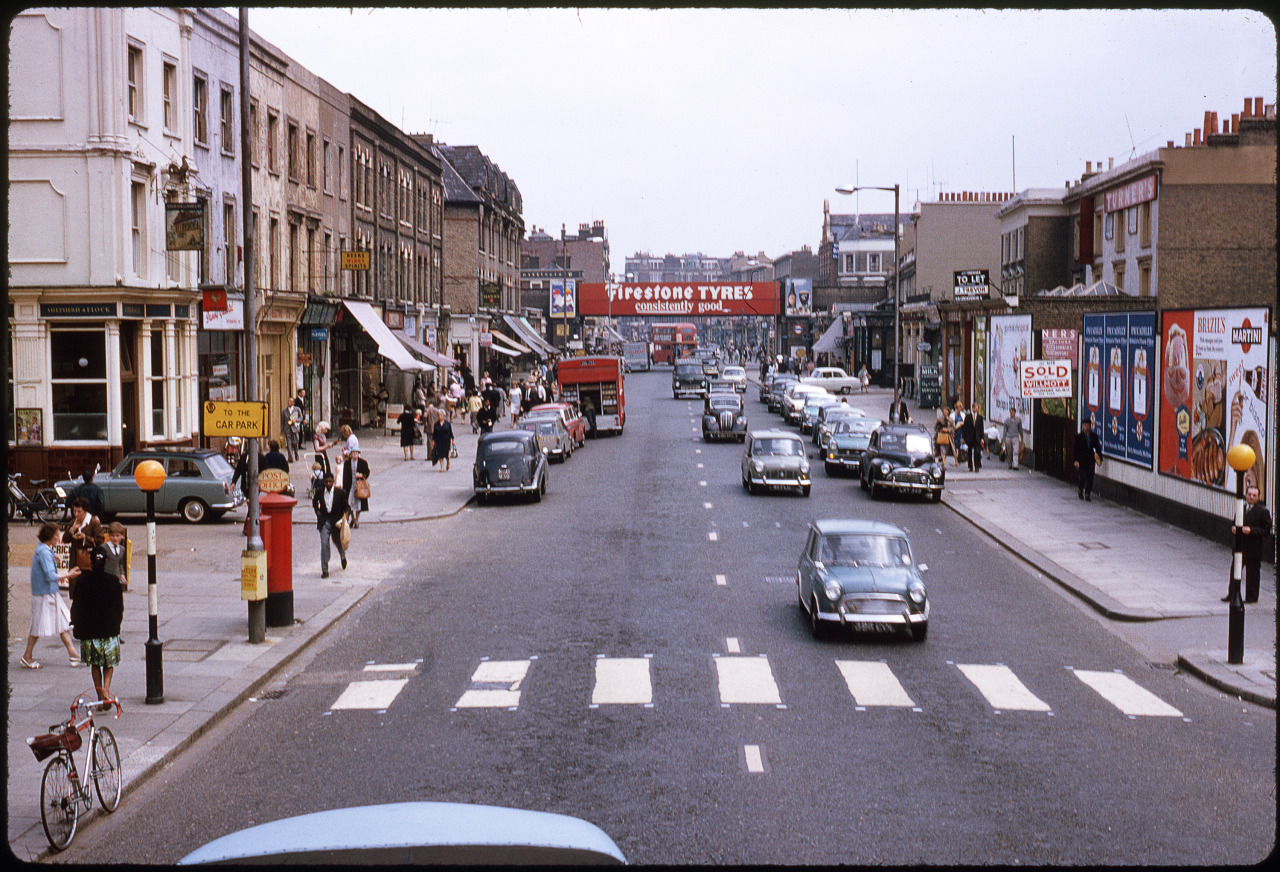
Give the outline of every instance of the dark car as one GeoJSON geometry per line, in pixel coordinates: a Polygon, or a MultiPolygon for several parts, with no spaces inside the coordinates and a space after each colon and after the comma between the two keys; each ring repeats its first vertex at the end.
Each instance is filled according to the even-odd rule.
{"type": "Polygon", "coordinates": [[[912,493],[929,494],[934,501],[940,501],[945,484],[945,470],[935,458],[933,441],[929,433],[917,425],[907,424],[883,424],[874,431],[863,456],[861,472],[861,487],[876,497],[881,489],[912,493]]]}
{"type": "Polygon", "coordinates": [[[902,530],[890,524],[863,520],[819,520],[811,523],[798,566],[797,577],[799,607],[807,616],[813,635],[818,637],[825,625],[846,627],[858,630],[889,631],[905,628],[916,641],[924,641],[927,635],[930,607],[921,572],[926,567],[915,565],[910,543],[902,530]]]}
{"type": "Polygon", "coordinates": [[[700,362],[704,374],[710,379],[718,377],[720,373],[720,366],[717,353],[714,349],[704,348],[695,349],[694,358],[700,362]]]}
{"type": "Polygon", "coordinates": [[[846,473],[861,475],[863,455],[869,444],[871,435],[881,423],[875,419],[845,417],[836,420],[823,455],[824,459],[824,469],[829,476],[846,473]]]}
{"type": "Polygon", "coordinates": [[[799,382],[799,378],[793,374],[784,373],[776,376],[771,383],[767,403],[769,410],[773,412],[779,411],[783,403],[786,389],[799,382]]]}
{"type": "Polygon", "coordinates": [[[684,395],[705,396],[707,392],[708,380],[700,363],[696,360],[683,359],[676,362],[672,378],[672,387],[673,397],[678,398],[684,395]]]}
{"type": "Polygon", "coordinates": [[[529,494],[537,502],[547,492],[548,455],[540,446],[536,434],[526,430],[510,430],[482,434],[477,444],[473,473],[473,485],[478,504],[484,505],[491,494],[529,494]]]}
{"type": "Polygon", "coordinates": [[[705,400],[702,421],[702,432],[704,441],[710,441],[714,439],[734,439],[741,441],[745,439],[747,430],[747,421],[741,396],[731,389],[727,391],[709,393],[705,400]]]}
{"type": "MultiPolygon", "coordinates": [[[[150,449],[131,452],[111,472],[94,476],[94,483],[102,489],[104,503],[103,514],[109,517],[118,514],[144,514],[147,510],[147,496],[136,483],[134,473],[138,464],[146,460],[155,460],[165,468],[166,477],[155,496],[155,511],[159,514],[180,514],[184,520],[194,523],[219,517],[244,503],[244,496],[240,488],[231,485],[235,472],[220,452],[212,449],[174,448],[170,449],[150,449]]],[[[68,493],[83,481],[82,479],[58,481],[56,487],[68,493]]]]}

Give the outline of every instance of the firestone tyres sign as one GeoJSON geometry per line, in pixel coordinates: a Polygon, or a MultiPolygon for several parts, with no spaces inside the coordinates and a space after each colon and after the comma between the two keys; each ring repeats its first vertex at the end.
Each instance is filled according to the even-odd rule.
{"type": "Polygon", "coordinates": [[[578,288],[578,310],[580,315],[603,316],[673,316],[776,315],[778,310],[777,287],[775,282],[753,282],[749,283],[703,283],[675,284],[653,283],[579,283],[578,288]]]}

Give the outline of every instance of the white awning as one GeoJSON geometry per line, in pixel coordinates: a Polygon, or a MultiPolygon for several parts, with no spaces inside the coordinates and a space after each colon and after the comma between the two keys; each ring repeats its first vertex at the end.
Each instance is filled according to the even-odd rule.
{"type": "Polygon", "coordinates": [[[837,318],[824,332],[820,338],[813,344],[813,352],[818,353],[834,353],[839,351],[839,341],[843,334],[843,319],[837,318]]]}
{"type": "Polygon", "coordinates": [[[520,356],[520,352],[507,348],[497,343],[493,343],[487,346],[481,346],[487,350],[492,351],[513,358],[520,356]]]}
{"type": "Polygon", "coordinates": [[[379,354],[391,362],[402,371],[416,371],[431,372],[433,367],[414,358],[368,303],[357,301],[343,300],[344,305],[357,320],[366,333],[374,340],[378,347],[379,354]]]}
{"type": "Polygon", "coordinates": [[[533,353],[531,349],[525,345],[521,344],[505,334],[491,327],[490,332],[495,339],[509,349],[514,351],[518,354],[529,354],[533,353]]]}
{"type": "Polygon", "coordinates": [[[457,361],[420,342],[402,330],[395,330],[394,334],[410,351],[426,358],[434,364],[447,369],[457,367],[457,361]]]}
{"type": "Polygon", "coordinates": [[[534,353],[541,357],[546,358],[559,353],[557,349],[540,337],[534,329],[521,317],[510,315],[504,315],[504,320],[526,344],[530,346],[534,353]]]}

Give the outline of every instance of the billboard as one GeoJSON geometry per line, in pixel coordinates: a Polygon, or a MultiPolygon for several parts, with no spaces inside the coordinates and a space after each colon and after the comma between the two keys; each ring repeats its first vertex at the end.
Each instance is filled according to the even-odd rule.
{"type": "Polygon", "coordinates": [[[990,319],[987,368],[989,394],[986,405],[986,419],[997,423],[1007,420],[1011,406],[1018,408],[1026,434],[1024,441],[1030,447],[1032,443],[1032,427],[1031,400],[1021,396],[1019,376],[1021,361],[1031,358],[1031,315],[993,315],[990,319]]]}
{"type": "Polygon", "coordinates": [[[1246,481],[1256,483],[1265,499],[1267,443],[1267,388],[1269,377],[1268,334],[1269,312],[1266,308],[1164,311],[1161,323],[1163,350],[1159,459],[1159,472],[1235,493],[1237,475],[1225,461],[1226,452],[1239,443],[1250,445],[1257,459],[1253,468],[1244,472],[1246,481]]]}
{"type": "Polygon", "coordinates": [[[1081,367],[1080,419],[1090,418],[1102,445],[1104,455],[1151,469],[1154,461],[1154,440],[1155,312],[1136,312],[1127,313],[1085,314],[1084,322],[1083,361],[1081,367]]]}
{"type": "Polygon", "coordinates": [[[575,279],[558,278],[550,281],[550,318],[573,318],[577,317],[576,304],[577,291],[575,279]]]}
{"type": "Polygon", "coordinates": [[[804,317],[811,314],[812,287],[812,280],[807,278],[784,278],[783,282],[785,314],[789,317],[804,317]]]}
{"type": "Polygon", "coordinates": [[[578,314],[593,316],[658,316],[667,317],[740,315],[765,316],[778,314],[777,287],[775,282],[719,283],[622,283],[582,282],[577,285],[578,314]]]}

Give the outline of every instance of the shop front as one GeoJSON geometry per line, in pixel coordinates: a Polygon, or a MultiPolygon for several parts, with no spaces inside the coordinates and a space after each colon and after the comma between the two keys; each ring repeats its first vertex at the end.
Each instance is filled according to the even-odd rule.
{"type": "Polygon", "coordinates": [[[412,383],[418,373],[431,373],[434,367],[415,358],[385,322],[382,314],[367,302],[343,300],[343,309],[330,331],[330,348],[332,355],[332,405],[331,426],[335,431],[344,424],[355,429],[384,426],[387,402],[403,402],[412,395],[412,383]]]}

